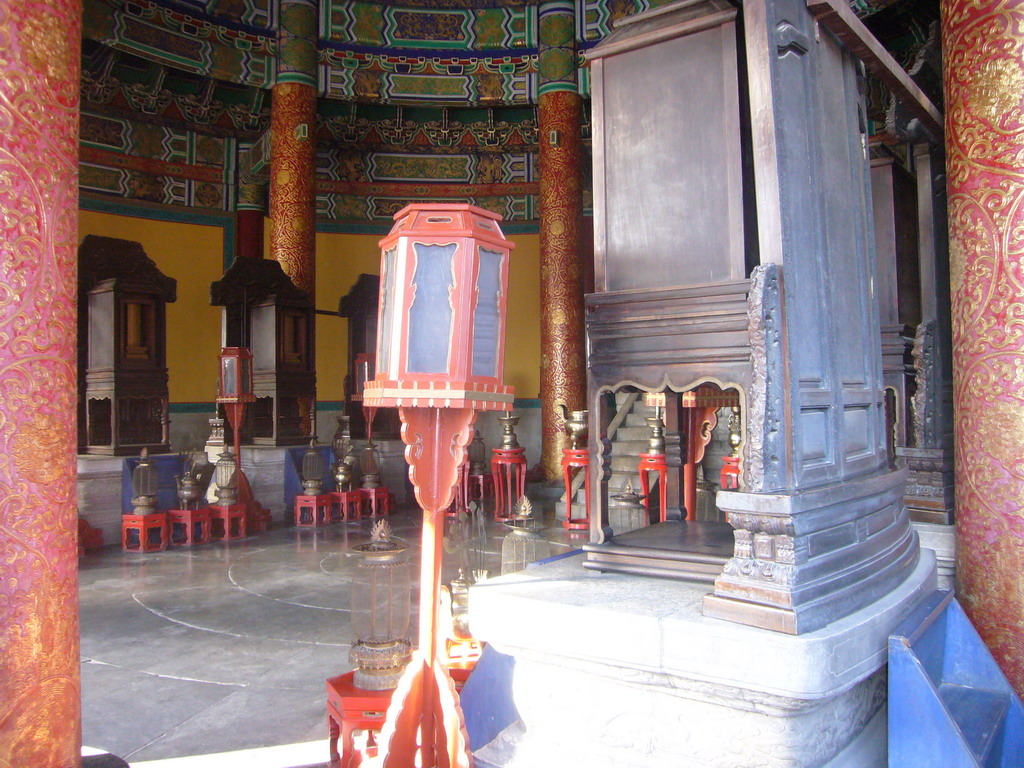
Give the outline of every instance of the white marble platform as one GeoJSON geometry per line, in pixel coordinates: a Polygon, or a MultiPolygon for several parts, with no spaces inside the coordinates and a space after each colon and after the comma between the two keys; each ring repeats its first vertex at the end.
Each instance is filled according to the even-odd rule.
{"type": "Polygon", "coordinates": [[[919,600],[936,588],[935,557],[924,549],[913,574],[889,595],[860,611],[809,634],[790,636],[702,616],[700,604],[708,586],[618,574],[601,574],[583,570],[578,556],[475,585],[470,592],[470,617],[473,635],[516,659],[512,695],[523,722],[487,746],[474,748],[483,766],[544,768],[569,765],[606,766],[716,766],[721,768],[885,766],[885,739],[856,739],[883,709],[886,695],[885,661],[888,635],[919,600]],[[856,754],[853,764],[841,755],[856,754]]]}
{"type": "Polygon", "coordinates": [[[921,547],[930,549],[935,552],[939,588],[955,590],[956,552],[956,533],[954,525],[916,522],[912,522],[912,526],[918,534],[921,547]]]}

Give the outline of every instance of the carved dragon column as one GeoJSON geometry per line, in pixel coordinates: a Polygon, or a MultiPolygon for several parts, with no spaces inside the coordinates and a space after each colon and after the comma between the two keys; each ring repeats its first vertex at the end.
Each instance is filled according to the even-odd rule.
{"type": "Polygon", "coordinates": [[[945,102],[955,433],[957,564],[958,598],[1018,693],[1024,691],[1024,628],[1019,621],[1024,607],[1024,584],[1020,576],[1024,545],[1024,466],[1021,449],[1024,432],[1024,399],[1019,378],[1024,366],[1024,332],[1019,319],[1024,315],[1024,240],[1020,235],[1024,225],[1024,118],[1020,106],[1024,80],[1024,1],[970,3],[966,0],[943,0],[942,10],[945,102]]]}
{"type": "Polygon", "coordinates": [[[538,113],[540,133],[540,237],[541,259],[541,356],[540,388],[542,415],[542,466],[549,481],[561,477],[561,455],[566,441],[561,418],[555,410],[562,404],[572,411],[584,407],[586,393],[580,229],[582,213],[582,160],[581,129],[582,104],[576,83],[577,59],[575,44],[574,4],[567,0],[541,3],[539,14],[539,64],[538,113]]]}
{"type": "Polygon", "coordinates": [[[279,56],[277,81],[272,90],[271,123],[272,138],[270,195],[271,253],[296,285],[315,300],[315,245],[316,223],[315,197],[316,89],[316,59],[317,8],[315,0],[280,0],[279,56]]]}
{"type": "Polygon", "coordinates": [[[58,767],[80,765],[81,734],[76,513],[76,336],[79,74],[82,9],[80,0],[0,0],[0,52],[5,74],[0,84],[0,204],[3,210],[0,309],[0,390],[4,391],[0,427],[0,622],[0,765],[58,767]]]}

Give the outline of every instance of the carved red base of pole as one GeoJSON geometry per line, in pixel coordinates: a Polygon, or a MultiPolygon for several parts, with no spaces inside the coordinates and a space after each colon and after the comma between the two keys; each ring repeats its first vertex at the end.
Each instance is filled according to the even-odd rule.
{"type": "Polygon", "coordinates": [[[393,697],[379,741],[380,751],[377,764],[385,768],[409,768],[415,765],[427,768],[470,768],[473,763],[462,713],[451,677],[438,656],[438,631],[444,511],[451,503],[476,416],[473,409],[403,408],[399,409],[410,477],[417,500],[423,511],[422,556],[421,569],[419,649],[400,681],[393,697]]]}
{"type": "Polygon", "coordinates": [[[236,471],[238,482],[238,502],[244,506],[247,514],[251,515],[257,513],[255,498],[248,480],[242,469],[241,456],[241,428],[243,423],[246,403],[240,402],[238,403],[225,403],[224,406],[229,424],[233,431],[233,448],[236,461],[236,471]]]}

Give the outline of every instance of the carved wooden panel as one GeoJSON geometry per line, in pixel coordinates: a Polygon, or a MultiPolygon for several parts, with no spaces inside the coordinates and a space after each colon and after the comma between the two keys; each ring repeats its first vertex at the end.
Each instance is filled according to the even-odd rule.
{"type": "Polygon", "coordinates": [[[740,105],[734,8],[707,1],[677,15],[679,23],[665,24],[627,21],[593,56],[595,177],[595,290],[611,291],[698,285],[742,279],[746,275],[740,105]]]}

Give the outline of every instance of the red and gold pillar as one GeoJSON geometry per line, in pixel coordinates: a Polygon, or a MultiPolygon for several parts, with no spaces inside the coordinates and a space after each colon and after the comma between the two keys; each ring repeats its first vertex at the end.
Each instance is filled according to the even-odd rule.
{"type": "Polygon", "coordinates": [[[236,207],[236,256],[243,258],[263,258],[265,203],[266,191],[264,185],[252,183],[239,183],[236,207]]]}
{"type": "Polygon", "coordinates": [[[80,764],[81,730],[77,581],[76,435],[76,348],[78,136],[81,0],[0,0],[0,56],[4,69],[0,85],[0,221],[0,487],[0,767],[69,768],[80,764]]]}
{"type": "Polygon", "coordinates": [[[582,211],[582,162],[581,127],[582,103],[577,84],[577,57],[575,43],[574,3],[570,0],[542,2],[539,11],[539,67],[538,110],[540,134],[540,238],[541,260],[541,351],[540,390],[542,414],[542,465],[548,480],[557,480],[561,475],[561,455],[566,443],[562,419],[555,409],[564,404],[569,410],[584,409],[586,400],[586,375],[584,345],[582,269],[580,238],[582,211]]]}
{"type": "Polygon", "coordinates": [[[1018,692],[1024,691],[1024,498],[1024,260],[1024,0],[942,0],[943,33],[954,384],[957,557],[958,598],[1018,692]]]}
{"type": "Polygon", "coordinates": [[[271,123],[271,179],[270,183],[271,253],[296,285],[315,300],[315,245],[316,223],[315,195],[316,97],[316,60],[317,8],[314,0],[280,0],[279,56],[277,81],[272,90],[271,123]]]}

